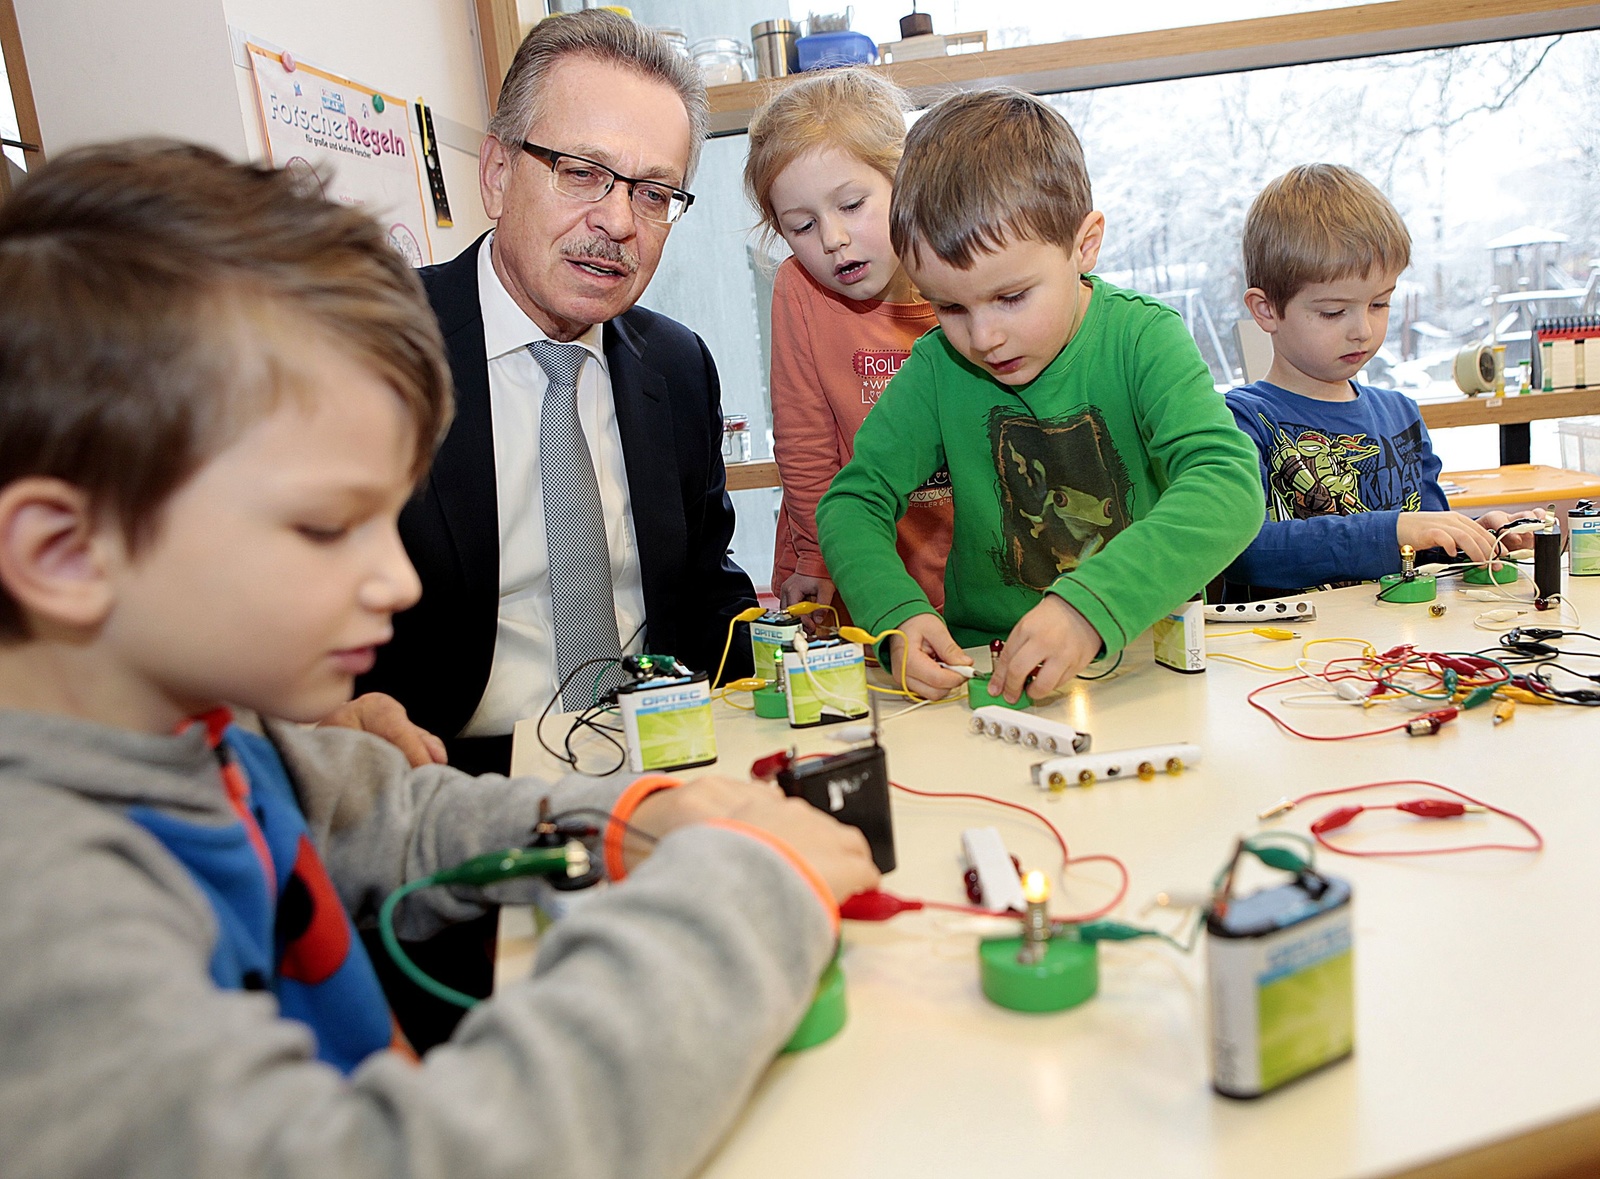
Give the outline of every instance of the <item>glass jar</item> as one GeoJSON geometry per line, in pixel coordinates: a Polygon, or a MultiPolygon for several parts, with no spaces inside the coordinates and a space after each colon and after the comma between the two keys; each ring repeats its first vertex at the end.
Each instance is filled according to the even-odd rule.
{"type": "Polygon", "coordinates": [[[664,40],[673,49],[687,58],[689,57],[689,48],[686,35],[681,29],[659,25],[652,30],[664,40]]]}
{"type": "Polygon", "coordinates": [[[750,48],[737,39],[728,37],[712,37],[695,42],[690,49],[690,56],[701,72],[707,87],[737,83],[752,80],[752,56],[750,48]]]}
{"type": "Polygon", "coordinates": [[[748,416],[741,414],[725,414],[723,422],[722,455],[726,463],[739,463],[750,462],[752,455],[752,444],[748,416]]]}

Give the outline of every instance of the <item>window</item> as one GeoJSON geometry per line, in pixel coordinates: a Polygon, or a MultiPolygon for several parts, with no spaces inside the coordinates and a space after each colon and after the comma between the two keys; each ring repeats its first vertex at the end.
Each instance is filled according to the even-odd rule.
{"type": "Polygon", "coordinates": [[[0,0],[0,142],[0,195],[6,193],[28,168],[30,159],[41,159],[39,131],[21,47],[20,34],[11,0],[0,0]]]}

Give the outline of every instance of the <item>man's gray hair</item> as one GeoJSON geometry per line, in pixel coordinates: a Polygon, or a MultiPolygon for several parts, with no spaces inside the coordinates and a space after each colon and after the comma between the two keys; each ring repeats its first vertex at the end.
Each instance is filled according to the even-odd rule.
{"type": "Polygon", "coordinates": [[[520,45],[500,91],[496,111],[488,126],[489,133],[513,150],[522,143],[541,116],[541,103],[550,73],[566,57],[584,57],[617,65],[671,87],[682,99],[690,119],[691,145],[683,185],[686,189],[693,179],[709,123],[707,94],[698,67],[656,33],[619,14],[600,9],[589,9],[546,18],[535,25],[520,45]]]}

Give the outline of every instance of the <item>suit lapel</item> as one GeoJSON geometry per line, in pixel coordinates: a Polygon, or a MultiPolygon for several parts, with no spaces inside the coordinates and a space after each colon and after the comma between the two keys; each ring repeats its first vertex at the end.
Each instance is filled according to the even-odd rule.
{"type": "Polygon", "coordinates": [[[477,283],[477,248],[438,268],[426,281],[440,323],[456,388],[456,417],[429,470],[428,493],[436,498],[456,554],[467,599],[498,598],[499,546],[496,476],[486,352],[477,283]]]}
{"type": "Polygon", "coordinates": [[[643,362],[643,341],[629,325],[626,314],[607,323],[604,343],[628,481],[635,535],[640,557],[650,650],[662,650],[655,640],[671,642],[670,628],[663,625],[677,611],[674,583],[682,574],[687,542],[671,408],[665,378],[643,362]]]}

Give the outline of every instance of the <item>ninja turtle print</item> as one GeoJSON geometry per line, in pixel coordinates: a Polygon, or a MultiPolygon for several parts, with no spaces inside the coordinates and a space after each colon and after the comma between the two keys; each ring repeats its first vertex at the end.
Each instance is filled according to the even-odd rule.
{"type": "Polygon", "coordinates": [[[1329,515],[1349,515],[1369,511],[1369,504],[1394,505],[1404,511],[1420,511],[1422,501],[1420,475],[1424,444],[1420,422],[1389,437],[1371,436],[1365,433],[1335,433],[1293,423],[1273,423],[1261,414],[1256,415],[1271,434],[1272,444],[1264,455],[1269,485],[1268,519],[1275,520],[1303,519],[1329,515]]]}

